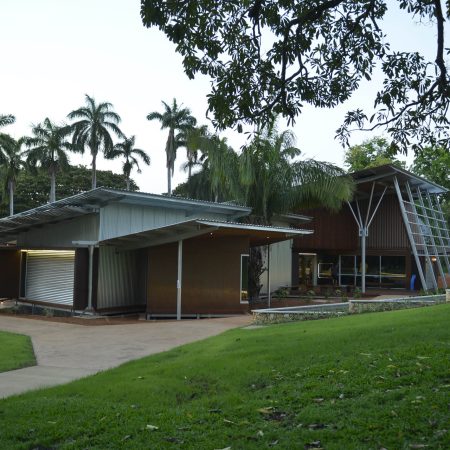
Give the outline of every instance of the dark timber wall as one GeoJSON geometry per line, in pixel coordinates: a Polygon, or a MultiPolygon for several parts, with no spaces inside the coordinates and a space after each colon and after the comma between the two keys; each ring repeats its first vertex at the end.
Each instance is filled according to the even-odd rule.
{"type": "Polygon", "coordinates": [[[0,252],[0,298],[19,298],[20,274],[20,251],[16,250],[2,250],[0,252]]]}
{"type": "Polygon", "coordinates": [[[294,248],[301,252],[315,252],[322,249],[342,251],[352,251],[358,247],[358,233],[355,221],[347,205],[345,205],[339,212],[333,213],[324,209],[318,209],[303,211],[301,213],[313,217],[313,221],[308,224],[302,225],[302,228],[315,230],[313,234],[294,239],[294,248]]]}
{"type": "MultiPolygon", "coordinates": [[[[332,213],[324,209],[318,209],[301,212],[313,217],[313,222],[302,227],[315,230],[313,235],[296,238],[294,242],[294,250],[301,252],[315,252],[325,250],[331,253],[358,252],[360,247],[357,226],[348,206],[344,205],[338,213],[332,213]]],[[[397,197],[393,195],[388,195],[383,199],[370,227],[367,242],[367,251],[373,253],[382,250],[404,254],[410,250],[409,242],[403,222],[397,197]]],[[[360,202],[361,213],[365,219],[368,201],[360,202]]],[[[371,208],[372,212],[378,199],[374,199],[371,208]]]]}
{"type": "MultiPolygon", "coordinates": [[[[248,238],[242,237],[223,237],[219,236],[210,238],[208,234],[207,238],[190,239],[183,242],[182,314],[238,314],[247,310],[247,304],[240,304],[240,254],[248,254],[249,242],[248,238]]],[[[147,312],[151,314],[176,314],[177,244],[173,243],[148,249],[148,282],[147,287],[148,293],[147,312]]]]}

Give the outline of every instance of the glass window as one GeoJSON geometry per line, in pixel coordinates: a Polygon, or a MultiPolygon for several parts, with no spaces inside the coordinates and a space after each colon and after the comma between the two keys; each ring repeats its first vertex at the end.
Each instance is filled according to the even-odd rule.
{"type": "Polygon", "coordinates": [[[243,302],[248,302],[248,275],[249,259],[249,255],[245,254],[241,255],[241,270],[240,293],[240,301],[243,302]]]}
{"type": "Polygon", "coordinates": [[[355,256],[353,255],[342,255],[341,258],[341,275],[349,275],[354,276],[355,272],[355,256]]]}
{"type": "Polygon", "coordinates": [[[406,260],[404,256],[381,256],[381,281],[382,285],[393,287],[397,287],[401,288],[405,287],[406,277],[406,260]]]}

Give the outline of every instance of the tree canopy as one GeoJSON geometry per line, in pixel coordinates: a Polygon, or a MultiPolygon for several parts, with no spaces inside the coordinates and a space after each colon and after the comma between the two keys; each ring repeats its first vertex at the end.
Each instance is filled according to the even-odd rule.
{"type": "Polygon", "coordinates": [[[375,137],[364,141],[362,144],[355,145],[348,148],[345,153],[344,162],[345,165],[348,169],[350,173],[372,167],[375,167],[387,164],[392,164],[405,168],[405,163],[396,159],[397,150],[396,146],[391,144],[384,137],[375,137]]]}
{"type": "Polygon", "coordinates": [[[101,102],[97,103],[95,99],[86,94],[85,97],[85,105],[69,113],[68,118],[75,121],[71,126],[73,132],[72,143],[82,152],[84,152],[86,145],[89,149],[92,157],[92,189],[97,187],[96,165],[98,152],[103,152],[106,158],[113,149],[114,145],[111,135],[112,133],[121,138],[125,137],[119,127],[121,120],[120,116],[113,110],[113,105],[108,102],[101,102]]]}
{"type": "Polygon", "coordinates": [[[183,0],[141,0],[141,18],[146,27],[158,26],[176,46],[176,51],[182,56],[185,73],[192,79],[198,74],[209,75],[212,80],[212,90],[208,97],[209,111],[213,113],[215,125],[222,129],[237,126],[238,130],[246,123],[268,124],[274,112],[293,121],[302,111],[306,104],[327,108],[337,106],[350,98],[364,80],[371,80],[376,70],[380,68],[383,80],[374,97],[374,110],[369,113],[359,108],[349,111],[337,133],[343,143],[347,142],[352,128],[367,129],[385,127],[401,150],[437,144],[448,148],[450,140],[449,130],[450,82],[445,59],[448,52],[445,48],[444,35],[445,18],[450,16],[450,3],[443,4],[441,0],[400,0],[389,2],[377,0],[200,0],[187,2],[183,0]],[[384,27],[388,8],[398,8],[413,21],[431,23],[434,27],[425,31],[433,34],[436,44],[434,57],[430,60],[418,52],[391,50],[384,27]]]}
{"type": "MultiPolygon", "coordinates": [[[[424,177],[429,180],[434,182],[450,190],[450,153],[442,147],[426,147],[416,154],[411,170],[415,173],[424,177]]],[[[441,206],[445,216],[450,227],[450,193],[446,193],[440,200],[441,206]]]]}
{"type": "MultiPolygon", "coordinates": [[[[24,170],[19,171],[16,181],[15,204],[15,212],[20,212],[43,205],[48,202],[48,193],[50,189],[50,181],[47,171],[41,169],[34,174],[24,170]]],[[[56,200],[74,195],[91,189],[91,183],[92,175],[91,170],[84,166],[70,166],[67,170],[58,174],[56,192],[56,200]]],[[[97,170],[97,184],[100,186],[118,189],[126,189],[127,184],[125,175],[120,174],[116,174],[111,171],[105,171],[97,170]]],[[[7,215],[7,203],[0,204],[0,216],[7,215]]],[[[139,188],[132,179],[130,182],[130,190],[135,191],[139,188]]]]}

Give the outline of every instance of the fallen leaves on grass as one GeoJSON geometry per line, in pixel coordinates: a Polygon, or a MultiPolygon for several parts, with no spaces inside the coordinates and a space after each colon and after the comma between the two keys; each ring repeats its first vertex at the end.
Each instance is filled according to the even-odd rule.
{"type": "Polygon", "coordinates": [[[319,441],[313,441],[304,445],[304,447],[306,450],[311,449],[320,449],[322,448],[321,443],[321,441],[317,440],[319,441]]]}
{"type": "Polygon", "coordinates": [[[147,430],[151,431],[155,431],[159,429],[159,427],[149,424],[147,424],[146,427],[147,430]]]}

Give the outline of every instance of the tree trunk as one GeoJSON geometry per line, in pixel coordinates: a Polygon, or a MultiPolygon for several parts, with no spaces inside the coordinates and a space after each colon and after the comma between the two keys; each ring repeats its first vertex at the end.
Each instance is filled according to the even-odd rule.
{"type": "Polygon", "coordinates": [[[187,162],[189,163],[188,168],[188,181],[191,177],[192,167],[192,161],[187,162]]]}
{"type": "Polygon", "coordinates": [[[262,286],[260,281],[261,277],[265,270],[263,263],[261,248],[259,247],[251,247],[249,256],[248,291],[249,299],[250,303],[257,303],[259,300],[260,293],[262,286]]]}
{"type": "Polygon", "coordinates": [[[127,176],[126,181],[126,187],[127,191],[130,191],[130,180],[129,176],[127,176]]]}
{"type": "Polygon", "coordinates": [[[171,185],[171,170],[169,166],[168,168],[168,173],[167,171],[168,175],[168,194],[170,195],[172,194],[171,185]]]}
{"type": "Polygon", "coordinates": [[[56,198],[56,174],[54,168],[51,171],[51,180],[50,199],[50,203],[55,202],[56,198]]]}
{"type": "Polygon", "coordinates": [[[8,184],[9,184],[9,200],[10,212],[10,216],[14,215],[14,197],[15,185],[14,181],[10,180],[8,184]]]}
{"type": "Polygon", "coordinates": [[[96,189],[97,185],[97,181],[96,166],[96,154],[93,154],[92,159],[92,189],[96,189]]]}

